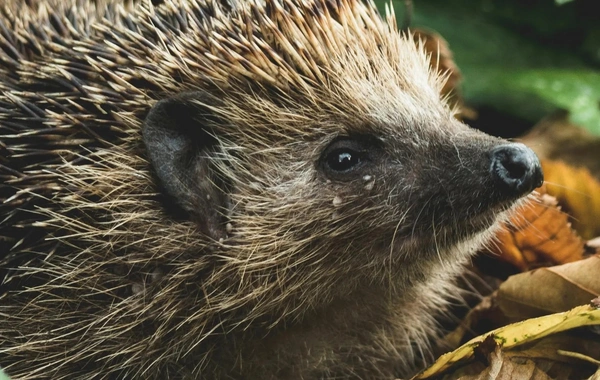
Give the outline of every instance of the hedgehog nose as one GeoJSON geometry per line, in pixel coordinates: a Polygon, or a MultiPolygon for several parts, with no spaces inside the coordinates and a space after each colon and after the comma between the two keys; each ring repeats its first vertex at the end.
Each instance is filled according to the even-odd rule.
{"type": "Polygon", "coordinates": [[[533,151],[522,144],[518,143],[513,143],[495,147],[491,152],[491,160],[490,171],[498,185],[507,196],[511,196],[518,197],[527,194],[537,187],[541,186],[543,182],[543,175],[540,163],[538,158],[533,151]]]}

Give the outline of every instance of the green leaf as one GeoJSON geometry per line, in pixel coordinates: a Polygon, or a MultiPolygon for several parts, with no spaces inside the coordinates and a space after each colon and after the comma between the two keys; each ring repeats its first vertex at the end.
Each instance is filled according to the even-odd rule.
{"type": "Polygon", "coordinates": [[[555,106],[569,110],[571,119],[574,123],[585,127],[592,132],[600,135],[600,73],[589,70],[565,70],[542,69],[538,70],[530,70],[516,71],[499,76],[498,82],[503,81],[506,85],[507,91],[514,91],[519,93],[530,94],[537,97],[542,102],[546,102],[555,106]]]}
{"type": "MultiPolygon", "coordinates": [[[[506,12],[500,17],[485,5],[490,3],[467,0],[422,0],[415,3],[414,26],[432,29],[439,33],[448,41],[456,62],[463,75],[463,95],[470,106],[490,108],[519,118],[533,124],[557,108],[569,110],[572,121],[600,136],[600,73],[592,68],[584,59],[575,52],[524,37],[513,25],[505,24],[506,12]]],[[[397,12],[400,16],[404,10],[402,1],[393,1],[397,12]]],[[[550,0],[548,5],[554,13],[557,6],[550,0]]],[[[381,6],[384,0],[376,0],[381,6]]]]}
{"type": "Polygon", "coordinates": [[[0,380],[10,380],[10,379],[2,370],[1,368],[0,370],[0,380]]]}
{"type": "Polygon", "coordinates": [[[465,83],[467,97],[472,103],[490,105],[523,119],[535,122],[544,116],[558,108],[569,110],[571,121],[586,128],[595,134],[600,135],[600,73],[585,69],[578,70],[541,68],[539,69],[515,68],[508,70],[495,66],[487,68],[481,68],[477,74],[482,76],[470,86],[465,83]]]}

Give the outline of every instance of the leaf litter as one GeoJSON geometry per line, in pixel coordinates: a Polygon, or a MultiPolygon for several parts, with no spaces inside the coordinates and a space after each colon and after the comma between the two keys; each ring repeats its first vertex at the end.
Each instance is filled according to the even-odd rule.
{"type": "MultiPolygon", "coordinates": [[[[545,175],[545,184],[536,190],[528,203],[516,211],[495,236],[494,242],[480,252],[478,258],[484,257],[493,263],[486,268],[474,260],[473,272],[496,279],[500,286],[471,308],[463,317],[461,323],[440,342],[440,346],[452,348],[412,379],[427,379],[431,378],[472,380],[479,379],[581,379],[600,380],[600,138],[570,120],[569,111],[559,109],[551,112],[519,139],[535,151],[540,157],[545,175]],[[482,322],[490,328],[471,338],[482,322]]],[[[459,85],[463,76],[455,63],[451,48],[442,36],[430,30],[416,29],[415,36],[431,54],[431,64],[433,68],[447,73],[449,80],[442,92],[455,105],[465,110],[456,115],[461,119],[477,119],[478,108],[470,108],[468,99],[464,101],[459,85]]]]}

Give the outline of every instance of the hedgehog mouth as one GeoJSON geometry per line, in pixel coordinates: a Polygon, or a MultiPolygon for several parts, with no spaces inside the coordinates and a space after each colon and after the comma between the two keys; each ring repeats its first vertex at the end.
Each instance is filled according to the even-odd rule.
{"type": "Polygon", "coordinates": [[[518,208],[522,207],[526,202],[526,198],[522,198],[517,200],[500,204],[469,216],[465,218],[457,220],[455,223],[440,227],[438,230],[437,235],[454,237],[448,239],[447,245],[453,245],[470,239],[487,231],[492,231],[497,227],[508,222],[510,218],[518,208]]]}
{"type": "Polygon", "coordinates": [[[523,200],[518,200],[501,204],[481,210],[477,210],[467,215],[455,216],[450,217],[442,222],[435,223],[435,217],[431,223],[420,228],[407,228],[400,233],[408,240],[426,242],[426,244],[433,244],[441,248],[447,248],[471,239],[478,235],[492,229],[508,219],[515,209],[523,204],[523,200]]]}

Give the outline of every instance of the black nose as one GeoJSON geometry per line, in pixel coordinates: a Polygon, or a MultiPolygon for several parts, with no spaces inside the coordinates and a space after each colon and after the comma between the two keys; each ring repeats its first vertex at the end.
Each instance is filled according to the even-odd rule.
{"type": "Polygon", "coordinates": [[[537,187],[541,186],[543,182],[543,175],[540,163],[535,153],[524,145],[519,143],[511,143],[494,148],[491,152],[491,162],[490,169],[491,173],[501,190],[508,196],[520,196],[528,193],[537,187]]]}

